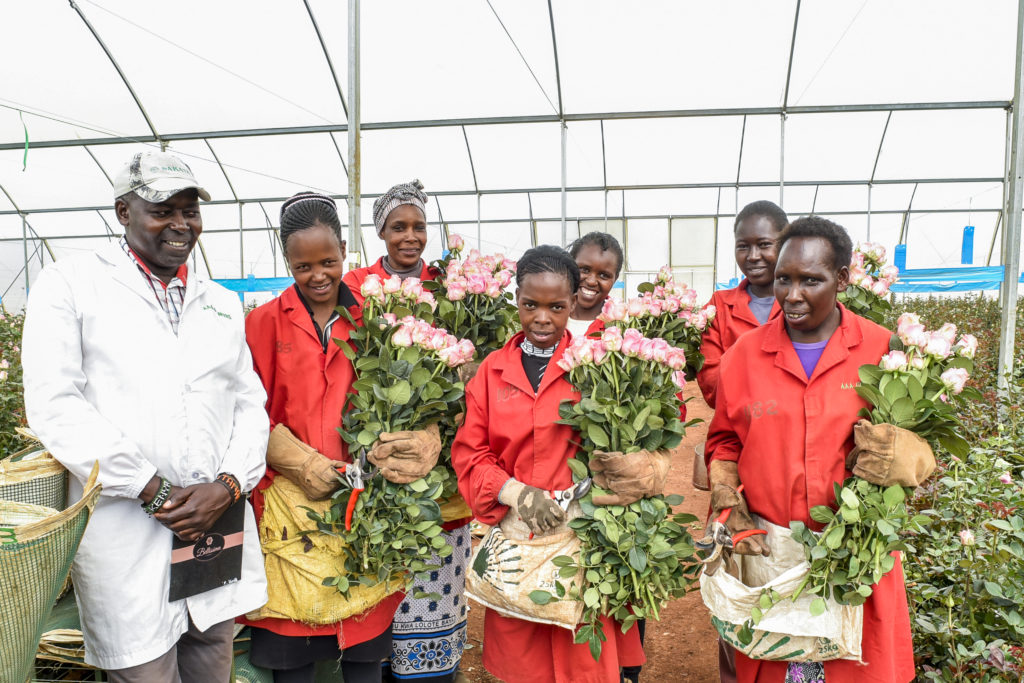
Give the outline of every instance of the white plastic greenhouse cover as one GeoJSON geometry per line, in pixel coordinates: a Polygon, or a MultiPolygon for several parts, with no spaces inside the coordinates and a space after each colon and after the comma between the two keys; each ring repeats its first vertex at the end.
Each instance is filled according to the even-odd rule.
{"type": "MultiPolygon", "coordinates": [[[[756,199],[780,200],[791,217],[814,212],[831,216],[858,239],[906,243],[910,268],[960,265],[963,228],[975,225],[974,266],[1001,263],[997,242],[1006,173],[1008,108],[1013,97],[1017,3],[1006,0],[967,4],[961,0],[743,1],[708,2],[581,0],[375,0],[361,3],[361,75],[363,264],[383,252],[370,224],[371,199],[392,185],[418,176],[431,194],[429,257],[440,255],[445,229],[515,256],[533,244],[561,241],[561,124],[567,125],[567,237],[597,228],[619,234],[627,248],[627,287],[667,260],[705,294],[733,274],[730,231],[735,210],[756,199]]],[[[286,275],[274,229],[282,199],[303,188],[347,195],[347,3],[327,0],[184,0],[168,3],[121,0],[35,0],[0,4],[0,295],[7,306],[20,309],[25,297],[25,253],[31,280],[45,262],[95,248],[121,233],[113,212],[110,179],[135,151],[162,145],[186,159],[215,200],[203,208],[205,231],[194,264],[218,278],[286,275]]]]}

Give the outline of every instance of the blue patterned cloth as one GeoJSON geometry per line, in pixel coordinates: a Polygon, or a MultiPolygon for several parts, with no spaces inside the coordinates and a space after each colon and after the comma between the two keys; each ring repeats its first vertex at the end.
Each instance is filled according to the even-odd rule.
{"type": "Polygon", "coordinates": [[[442,560],[434,556],[431,564],[441,564],[440,569],[432,571],[428,579],[417,581],[397,610],[393,624],[393,642],[390,669],[393,680],[408,680],[423,683],[431,681],[451,681],[460,663],[467,633],[467,615],[465,591],[465,576],[471,554],[471,537],[468,524],[443,535],[453,549],[452,554],[442,560]],[[414,598],[413,594],[419,591],[439,594],[440,598],[436,600],[414,598]]]}
{"type": "Polygon", "coordinates": [[[825,683],[825,676],[823,664],[819,662],[791,662],[788,667],[786,676],[785,683],[825,683]]]}

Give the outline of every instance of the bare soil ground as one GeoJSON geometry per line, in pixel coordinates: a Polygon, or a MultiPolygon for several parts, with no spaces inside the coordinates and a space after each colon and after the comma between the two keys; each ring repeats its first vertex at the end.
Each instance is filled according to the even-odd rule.
{"type": "MultiPolygon", "coordinates": [[[[641,673],[641,681],[665,683],[712,683],[718,680],[718,650],[717,637],[698,592],[693,592],[665,607],[660,621],[647,621],[645,648],[648,660],[641,673]]],[[[703,418],[705,422],[691,428],[675,453],[666,493],[681,493],[686,499],[675,511],[692,513],[702,520],[706,518],[709,502],[709,495],[692,487],[692,463],[696,447],[704,443],[712,411],[703,400],[695,382],[690,382],[685,393],[688,399],[688,417],[703,418]]],[[[498,679],[483,670],[481,658],[483,642],[483,607],[471,601],[469,620],[469,649],[464,653],[461,669],[466,679],[473,683],[498,683],[498,679]]],[[[692,532],[699,536],[701,528],[692,532]]]]}

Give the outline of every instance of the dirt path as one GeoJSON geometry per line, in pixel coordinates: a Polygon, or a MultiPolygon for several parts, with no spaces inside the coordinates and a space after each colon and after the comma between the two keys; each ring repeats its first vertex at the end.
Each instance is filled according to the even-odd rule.
{"type": "MultiPolygon", "coordinates": [[[[693,592],[669,605],[663,611],[661,621],[648,621],[645,644],[648,662],[643,669],[641,681],[665,683],[713,683],[718,680],[717,638],[698,592],[693,592]]],[[[683,494],[685,501],[675,510],[694,514],[704,520],[708,507],[708,493],[693,489],[691,478],[694,447],[705,442],[708,424],[704,422],[690,429],[682,444],[675,452],[666,492],[683,494]]],[[[471,683],[498,683],[498,679],[487,673],[481,663],[483,640],[483,608],[472,601],[469,622],[469,642],[471,647],[463,656],[461,670],[471,683]]],[[[710,420],[712,412],[703,400],[695,383],[690,382],[687,389],[689,416],[710,420]]]]}

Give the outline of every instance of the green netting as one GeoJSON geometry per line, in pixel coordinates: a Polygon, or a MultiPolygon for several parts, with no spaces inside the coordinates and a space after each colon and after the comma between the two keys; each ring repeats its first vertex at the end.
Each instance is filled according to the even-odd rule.
{"type": "Polygon", "coordinates": [[[5,459],[0,460],[0,500],[12,501],[44,506],[62,511],[66,506],[67,490],[67,472],[50,454],[36,446],[5,459]]]}
{"type": "Polygon", "coordinates": [[[271,671],[252,665],[249,660],[250,642],[250,629],[247,627],[240,632],[234,641],[234,683],[273,683],[273,676],[271,671]]]}
{"type": "Polygon", "coordinates": [[[3,616],[3,627],[0,631],[0,680],[18,683],[29,677],[45,622],[68,574],[72,560],[82,537],[98,492],[98,487],[92,486],[82,500],[63,512],[44,507],[0,500],[0,612],[3,616]]]}

